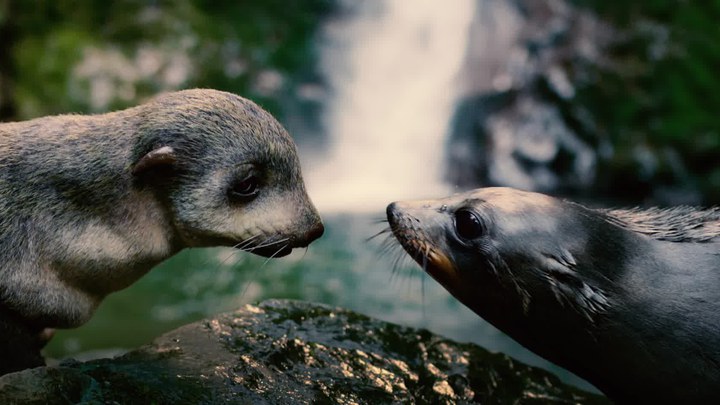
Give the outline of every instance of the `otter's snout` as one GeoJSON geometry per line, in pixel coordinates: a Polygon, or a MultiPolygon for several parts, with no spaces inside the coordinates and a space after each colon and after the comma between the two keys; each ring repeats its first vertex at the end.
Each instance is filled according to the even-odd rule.
{"type": "Polygon", "coordinates": [[[293,248],[302,248],[306,247],[311,243],[321,237],[324,233],[324,226],[321,217],[312,203],[309,198],[305,197],[305,203],[302,204],[302,208],[298,213],[297,221],[295,223],[295,227],[292,233],[290,243],[293,248]]]}
{"type": "Polygon", "coordinates": [[[296,243],[296,247],[306,247],[312,242],[321,237],[324,233],[324,226],[322,222],[318,219],[316,223],[298,239],[296,243]]]}

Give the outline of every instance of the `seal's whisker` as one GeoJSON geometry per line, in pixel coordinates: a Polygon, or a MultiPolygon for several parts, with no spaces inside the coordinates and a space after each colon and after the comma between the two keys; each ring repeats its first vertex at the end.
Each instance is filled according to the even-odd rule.
{"type": "Polygon", "coordinates": [[[392,241],[386,241],[381,248],[379,253],[381,257],[384,256],[389,256],[399,251],[400,252],[404,252],[401,246],[400,246],[392,241]]]}
{"type": "Polygon", "coordinates": [[[388,227],[384,229],[369,237],[365,239],[365,242],[368,242],[377,237],[387,233],[391,232],[391,229],[388,227]]]}
{"type": "Polygon", "coordinates": [[[400,271],[401,268],[405,266],[402,265],[406,257],[406,255],[403,251],[399,250],[400,251],[397,251],[392,263],[394,271],[400,271]]]}
{"type": "Polygon", "coordinates": [[[406,266],[401,265],[407,258],[407,256],[403,250],[398,250],[394,252],[396,256],[392,260],[392,271],[390,279],[393,281],[399,279],[401,275],[401,269],[406,266]]]}
{"type": "Polygon", "coordinates": [[[385,240],[380,243],[378,250],[378,257],[385,257],[392,253],[396,251],[396,249],[401,248],[401,247],[396,240],[392,235],[388,235],[385,240]]]}
{"type": "Polygon", "coordinates": [[[425,273],[421,275],[421,301],[422,317],[423,321],[427,321],[426,304],[425,306],[426,298],[426,276],[427,272],[425,272],[425,273]]]}
{"type": "Polygon", "coordinates": [[[427,273],[428,262],[429,246],[425,254],[422,255],[422,269],[424,273],[427,273]]]}
{"type": "Polygon", "coordinates": [[[396,254],[396,258],[391,259],[391,266],[390,281],[392,282],[397,278],[399,270],[398,262],[399,258],[396,254]]]}

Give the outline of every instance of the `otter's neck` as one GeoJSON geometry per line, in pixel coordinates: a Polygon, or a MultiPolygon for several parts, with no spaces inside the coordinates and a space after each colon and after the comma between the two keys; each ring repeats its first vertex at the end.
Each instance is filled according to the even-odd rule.
{"type": "Polygon", "coordinates": [[[0,127],[0,131],[9,129],[14,142],[7,145],[13,152],[0,157],[0,189],[4,198],[0,202],[0,212],[6,213],[0,224],[4,239],[0,241],[0,248],[15,253],[6,257],[0,269],[0,300],[23,317],[48,327],[74,327],[85,322],[106,294],[127,287],[158,263],[180,250],[173,238],[175,233],[167,209],[154,193],[136,186],[130,170],[130,151],[137,135],[132,109],[98,116],[67,116],[51,117],[0,127]]]}
{"type": "Polygon", "coordinates": [[[0,305],[0,360],[0,375],[28,368],[42,366],[45,364],[40,352],[45,343],[41,336],[42,328],[32,326],[23,321],[20,316],[3,305],[0,305]]]}

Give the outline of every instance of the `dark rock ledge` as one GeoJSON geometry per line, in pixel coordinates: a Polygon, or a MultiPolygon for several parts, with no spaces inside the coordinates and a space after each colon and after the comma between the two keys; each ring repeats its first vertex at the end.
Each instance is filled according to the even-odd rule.
{"type": "Polygon", "coordinates": [[[491,353],[474,344],[460,344],[426,331],[394,325],[346,310],[317,304],[292,301],[270,300],[257,305],[248,305],[235,312],[187,325],[160,337],[153,343],[114,359],[103,359],[86,362],[65,362],[57,367],[43,367],[10,374],[0,378],[0,402],[29,404],[74,403],[193,404],[219,403],[292,404],[298,403],[331,404],[427,403],[438,404],[475,403],[607,403],[606,399],[563,384],[553,374],[518,362],[505,355],[491,353]]]}

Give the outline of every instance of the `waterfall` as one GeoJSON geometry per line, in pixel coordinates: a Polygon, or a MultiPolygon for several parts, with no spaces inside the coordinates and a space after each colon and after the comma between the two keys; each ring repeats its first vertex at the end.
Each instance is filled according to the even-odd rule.
{"type": "Polygon", "coordinates": [[[387,204],[393,200],[416,198],[435,198],[449,193],[450,189],[441,180],[444,154],[444,141],[453,107],[460,89],[459,75],[465,55],[470,24],[475,11],[475,0],[455,0],[450,4],[433,0],[375,0],[352,3],[353,11],[325,25],[321,47],[321,65],[331,89],[324,119],[329,145],[325,155],[312,157],[307,164],[307,183],[311,197],[322,212],[382,212],[387,204]]]}

